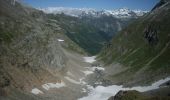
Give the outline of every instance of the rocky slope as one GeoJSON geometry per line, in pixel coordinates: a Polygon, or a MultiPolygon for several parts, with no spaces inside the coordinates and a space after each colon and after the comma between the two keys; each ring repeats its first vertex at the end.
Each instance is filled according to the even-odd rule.
{"type": "Polygon", "coordinates": [[[113,64],[109,66],[114,66],[115,63],[119,63],[122,67],[120,67],[124,70],[119,70],[118,72],[111,75],[110,76],[111,80],[116,80],[121,83],[129,84],[146,84],[159,78],[169,76],[170,72],[169,68],[170,62],[169,54],[170,54],[169,50],[170,38],[169,33],[170,23],[169,19],[170,15],[170,5],[169,0],[161,0],[154,8],[151,12],[136,21],[130,25],[114,37],[103,49],[103,50],[99,56],[99,59],[103,60],[105,64],[113,64]]]}
{"type": "MultiPolygon", "coordinates": [[[[58,83],[59,86],[63,86],[62,80],[61,76],[66,73],[69,67],[68,66],[69,59],[63,50],[67,50],[70,52],[76,51],[80,53],[84,53],[84,51],[72,41],[64,34],[63,29],[52,20],[51,20],[42,12],[32,8],[22,5],[16,1],[14,4],[13,0],[0,0],[0,68],[0,99],[3,100],[35,100],[39,99],[43,100],[45,98],[55,98],[45,94],[43,98],[39,96],[34,95],[31,93],[41,93],[45,92],[36,88],[41,87],[42,84],[51,83],[58,83]]],[[[63,99],[63,95],[59,95],[58,98],[63,99]]],[[[70,89],[65,89],[68,91],[70,89]]]]}
{"type": "Polygon", "coordinates": [[[113,97],[111,97],[107,100],[169,100],[170,98],[170,97],[166,96],[155,96],[147,95],[143,93],[141,93],[137,91],[133,91],[135,90],[131,91],[120,91],[113,97]]]}
{"type": "Polygon", "coordinates": [[[50,8],[40,9],[41,10],[49,15],[52,19],[56,20],[58,24],[60,24],[61,27],[67,31],[65,32],[67,36],[81,47],[87,52],[92,55],[94,55],[100,52],[101,49],[115,34],[123,29],[132,22],[141,16],[147,13],[147,11],[135,10],[131,10],[126,8],[114,10],[104,10],[98,11],[93,9],[87,8],[81,8],[83,9],[75,8],[53,7],[48,7],[50,8]]]}
{"type": "Polygon", "coordinates": [[[101,15],[100,18],[96,18],[89,16],[80,17],[80,18],[68,16],[61,14],[54,15],[52,14],[44,14],[42,11],[20,4],[18,0],[0,0],[0,78],[0,99],[5,100],[75,100],[88,94],[88,88],[95,88],[96,84],[107,85],[112,85],[114,82],[119,83],[124,82],[126,85],[129,81],[133,82],[131,84],[146,82],[145,80],[152,77],[155,79],[155,74],[159,76],[169,76],[169,67],[168,69],[169,61],[169,35],[166,35],[169,31],[168,27],[169,23],[168,19],[170,14],[165,12],[169,12],[169,1],[165,0],[165,2],[157,5],[152,12],[133,23],[129,27],[125,27],[131,19],[124,18],[122,19],[118,19],[112,16],[101,15]],[[102,59],[108,64],[113,60],[120,63],[117,67],[125,69],[117,72],[114,68],[106,68],[106,71],[99,63],[90,64],[88,63],[95,61],[94,57],[90,57],[90,61],[89,60],[85,62],[81,54],[89,53],[94,54],[99,51],[103,44],[106,45],[101,54],[102,59]],[[111,32],[118,32],[122,28],[126,28],[113,39],[111,43],[105,44],[103,43],[109,40],[111,32]],[[88,76],[89,79],[85,79],[87,75],[91,74],[94,73],[92,76],[88,76]],[[141,66],[147,62],[146,67],[141,66]],[[146,79],[145,75],[151,75],[146,79]],[[104,74],[112,76],[109,78],[104,74]],[[123,68],[121,65],[128,66],[123,68]],[[134,73],[138,76],[133,77],[134,73]],[[132,60],[137,57],[139,59],[132,60]],[[109,80],[117,80],[113,82],[109,80]],[[160,27],[156,26],[160,24],[160,27]],[[103,82],[101,83],[95,83],[97,82],[103,82]],[[90,86],[94,85],[94,87],[90,86]]]}
{"type": "Polygon", "coordinates": [[[88,15],[83,15],[80,17],[74,17],[63,14],[48,14],[48,15],[51,19],[55,20],[57,24],[61,26],[65,31],[65,33],[70,39],[76,43],[81,47],[87,52],[92,55],[94,55],[100,52],[100,51],[103,46],[108,41],[118,32],[123,29],[128,25],[135,20],[136,20],[136,17],[128,18],[115,18],[114,16],[102,15],[100,17],[96,17],[88,15]]]}
{"type": "Polygon", "coordinates": [[[85,16],[81,18],[72,17],[61,14],[54,15],[52,14],[47,15],[52,19],[55,20],[56,24],[60,25],[61,28],[65,30],[64,32],[70,39],[76,43],[81,47],[88,53],[94,55],[98,53],[106,42],[109,41],[114,34],[119,31],[126,27],[130,22],[131,21],[136,20],[134,19],[124,19],[120,20],[110,16],[102,16],[99,18],[89,17],[85,16]]]}

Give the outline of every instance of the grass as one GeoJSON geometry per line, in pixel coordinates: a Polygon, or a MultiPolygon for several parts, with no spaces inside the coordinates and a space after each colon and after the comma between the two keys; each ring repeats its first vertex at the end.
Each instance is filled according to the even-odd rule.
{"type": "Polygon", "coordinates": [[[2,32],[1,30],[0,35],[0,42],[4,41],[5,42],[10,43],[12,39],[14,36],[15,35],[10,32],[2,32]]]}
{"type": "Polygon", "coordinates": [[[131,73],[131,76],[128,77],[132,77],[136,75],[134,74],[142,69],[142,68],[147,66],[147,68],[145,69],[143,74],[149,74],[146,72],[153,72],[150,74],[158,72],[159,70],[163,72],[159,75],[159,76],[170,73],[170,47],[168,46],[166,50],[160,55],[159,55],[170,39],[170,19],[169,21],[170,15],[170,10],[168,10],[166,14],[165,11],[161,11],[154,13],[157,15],[151,14],[153,15],[149,14],[139,19],[120,32],[113,38],[111,42],[112,46],[108,48],[105,47],[100,54],[99,57],[106,65],[111,64],[114,62],[117,62],[122,64],[129,69],[128,71],[120,73],[120,74],[114,75],[111,77],[125,76],[121,74],[129,75],[125,73],[131,73]],[[144,37],[144,32],[145,28],[149,25],[150,25],[156,29],[157,29],[158,33],[158,37],[159,41],[156,45],[152,45],[148,43],[146,39],[144,37]],[[154,59],[151,63],[149,62],[153,59],[154,59]],[[158,57],[155,59],[153,58],[158,57]]]}

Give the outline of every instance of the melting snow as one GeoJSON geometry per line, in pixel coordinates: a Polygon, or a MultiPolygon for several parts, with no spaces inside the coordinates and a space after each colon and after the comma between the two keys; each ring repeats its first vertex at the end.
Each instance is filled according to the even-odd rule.
{"type": "Polygon", "coordinates": [[[67,75],[74,77],[74,75],[69,71],[68,70],[67,75]]]}
{"type": "Polygon", "coordinates": [[[85,75],[86,76],[92,74],[93,74],[96,69],[99,70],[106,70],[102,67],[84,67],[89,70],[83,71],[82,71],[85,75]]]}
{"type": "Polygon", "coordinates": [[[85,75],[85,76],[95,73],[93,71],[82,71],[85,75]]]}
{"type": "Polygon", "coordinates": [[[96,61],[96,59],[95,61],[96,56],[91,56],[93,57],[83,57],[86,63],[87,62],[88,63],[92,63],[96,61]]]}
{"type": "Polygon", "coordinates": [[[62,39],[58,39],[59,42],[64,42],[64,40],[62,39]]]}
{"type": "Polygon", "coordinates": [[[78,99],[79,100],[106,100],[110,97],[114,95],[121,90],[136,90],[142,92],[155,89],[158,89],[160,85],[170,80],[170,78],[165,78],[167,79],[163,79],[158,81],[154,83],[150,86],[143,86],[143,87],[141,86],[129,88],[123,88],[122,84],[121,86],[115,85],[105,87],[103,86],[98,86],[95,88],[94,88],[91,86],[87,85],[88,89],[92,91],[88,94],[88,96],[78,99]]]}
{"type": "Polygon", "coordinates": [[[47,90],[49,90],[51,88],[58,88],[65,87],[65,83],[63,82],[59,83],[55,83],[57,84],[51,83],[43,84],[42,87],[47,90]]]}
{"type": "MultiPolygon", "coordinates": [[[[82,71],[86,76],[92,74],[93,74],[96,69],[99,70],[106,70],[102,67],[84,67],[88,70],[82,71]]],[[[85,61],[85,62],[92,63],[96,61],[96,59],[95,61],[96,56],[91,56],[93,57],[83,57],[85,61]]]]}
{"type": "Polygon", "coordinates": [[[78,81],[74,80],[69,77],[66,76],[65,79],[66,79],[72,83],[77,84],[82,84],[78,81]]]}
{"type": "Polygon", "coordinates": [[[34,95],[42,94],[44,93],[40,90],[36,88],[35,88],[33,89],[32,89],[31,93],[36,94],[34,95]]]}
{"type": "Polygon", "coordinates": [[[106,70],[102,67],[85,67],[88,69],[92,71],[95,71],[96,69],[99,70],[106,70]]]}
{"type": "Polygon", "coordinates": [[[79,79],[79,81],[74,80],[69,77],[66,76],[65,79],[66,79],[72,83],[77,84],[84,85],[88,83],[85,82],[84,80],[83,82],[84,78],[79,79]]]}
{"type": "Polygon", "coordinates": [[[84,88],[82,88],[82,92],[86,92],[88,91],[84,88]]]}

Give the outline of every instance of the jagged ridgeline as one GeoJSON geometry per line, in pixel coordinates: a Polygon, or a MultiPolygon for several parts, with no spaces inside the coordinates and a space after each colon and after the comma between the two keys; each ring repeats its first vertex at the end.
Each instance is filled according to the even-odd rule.
{"type": "Polygon", "coordinates": [[[140,82],[144,79],[148,81],[152,80],[152,77],[168,76],[170,72],[170,19],[169,21],[170,15],[170,4],[169,0],[161,0],[154,8],[151,12],[136,21],[117,34],[112,40],[112,41],[105,46],[99,56],[100,59],[104,61],[105,64],[111,64],[115,62],[118,62],[124,65],[124,67],[128,69],[116,75],[113,75],[113,77],[118,76],[123,77],[122,80],[131,80],[136,79],[140,82]]]}

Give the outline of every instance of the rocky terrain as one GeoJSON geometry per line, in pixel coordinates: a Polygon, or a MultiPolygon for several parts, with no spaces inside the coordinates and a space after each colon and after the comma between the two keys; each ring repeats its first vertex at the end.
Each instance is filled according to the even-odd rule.
{"type": "Polygon", "coordinates": [[[128,25],[135,20],[140,17],[140,16],[124,18],[117,18],[113,16],[106,15],[104,14],[98,17],[91,15],[82,14],[81,17],[76,17],[67,15],[63,13],[59,14],[61,13],[57,14],[49,13],[47,16],[54,20],[61,28],[65,30],[64,32],[70,39],[76,43],[88,53],[92,55],[95,55],[100,52],[100,51],[105,44],[118,32],[125,28],[128,25]]]}
{"type": "MultiPolygon", "coordinates": [[[[29,100],[32,99],[39,99],[42,97],[34,96],[31,92],[36,93],[40,90],[36,89],[37,88],[44,84],[49,83],[62,83],[61,76],[67,72],[68,66],[68,58],[62,49],[70,50],[68,52],[76,51],[80,53],[84,53],[85,52],[65,35],[63,33],[63,29],[58,25],[49,19],[47,17],[44,13],[33,8],[28,7],[21,4],[17,2],[14,4],[12,0],[0,0],[0,40],[0,67],[1,65],[0,74],[0,95],[3,100],[10,99],[17,100],[21,100],[25,98],[29,100]]],[[[61,99],[63,95],[57,98],[61,99]]],[[[51,97],[48,96],[44,98],[51,97]]]]}
{"type": "Polygon", "coordinates": [[[130,14],[135,14],[134,18],[121,17],[118,18],[114,16],[102,15],[99,18],[86,15],[80,17],[70,16],[63,14],[47,14],[42,11],[23,4],[18,0],[0,0],[0,99],[3,100],[105,100],[111,97],[109,100],[163,100],[169,100],[169,82],[170,80],[169,76],[169,38],[169,0],[163,0],[155,6],[151,12],[141,17],[138,17],[139,11],[135,11],[119,10],[115,11],[114,13],[118,12],[122,12],[130,14]],[[96,56],[88,57],[98,53],[103,49],[96,60],[96,56]],[[111,36],[114,36],[112,40],[110,42],[111,36]]]}
{"type": "Polygon", "coordinates": [[[169,57],[169,26],[170,22],[169,21],[170,14],[169,13],[170,8],[169,1],[167,0],[161,0],[154,8],[153,10],[146,15],[131,24],[119,33],[118,34],[117,36],[113,37],[112,41],[105,46],[99,56],[99,59],[103,60],[105,64],[110,66],[110,68],[117,64],[121,65],[122,68],[117,73],[113,73],[110,75],[110,79],[115,81],[119,83],[123,83],[127,85],[129,85],[142,84],[140,85],[148,84],[153,81],[161,78],[169,76],[169,62],[170,64],[169,57]]]}
{"type": "Polygon", "coordinates": [[[120,91],[113,97],[111,97],[107,100],[170,100],[170,97],[164,96],[154,96],[148,95],[141,93],[137,92],[139,91],[132,90],[134,91],[120,91]]]}

